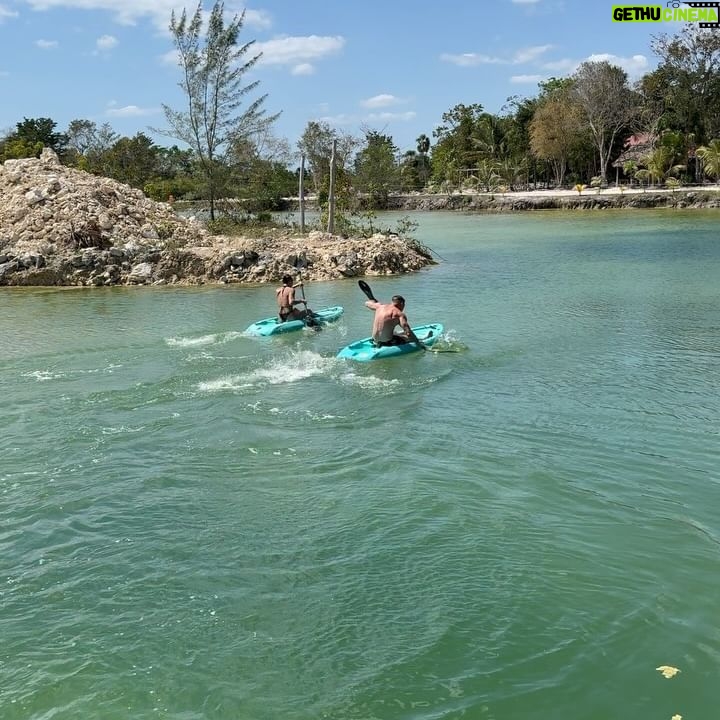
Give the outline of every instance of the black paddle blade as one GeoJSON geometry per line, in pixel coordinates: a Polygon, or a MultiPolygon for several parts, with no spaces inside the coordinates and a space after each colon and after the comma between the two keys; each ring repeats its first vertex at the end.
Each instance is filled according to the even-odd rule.
{"type": "Polygon", "coordinates": [[[377,302],[369,285],[364,281],[359,279],[358,284],[363,293],[372,301],[377,302]]]}

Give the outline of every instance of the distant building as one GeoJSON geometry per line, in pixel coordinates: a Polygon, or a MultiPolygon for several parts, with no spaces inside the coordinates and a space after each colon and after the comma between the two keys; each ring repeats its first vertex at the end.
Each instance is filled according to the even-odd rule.
{"type": "Polygon", "coordinates": [[[611,165],[616,168],[622,169],[625,163],[629,161],[633,161],[639,166],[644,165],[648,157],[652,154],[657,137],[649,133],[640,133],[629,136],[625,141],[623,151],[617,159],[611,165]]]}

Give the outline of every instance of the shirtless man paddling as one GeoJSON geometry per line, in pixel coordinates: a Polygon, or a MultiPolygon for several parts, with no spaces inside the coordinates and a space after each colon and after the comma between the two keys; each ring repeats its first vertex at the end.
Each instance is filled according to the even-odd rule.
{"type": "Polygon", "coordinates": [[[366,307],[375,311],[372,332],[373,343],[378,346],[384,346],[401,345],[409,342],[413,342],[426,349],[425,345],[417,337],[411,328],[404,311],[405,299],[399,295],[393,295],[390,304],[383,304],[375,300],[369,300],[365,302],[366,307]],[[403,332],[398,334],[394,332],[397,325],[401,327],[403,332]]]}

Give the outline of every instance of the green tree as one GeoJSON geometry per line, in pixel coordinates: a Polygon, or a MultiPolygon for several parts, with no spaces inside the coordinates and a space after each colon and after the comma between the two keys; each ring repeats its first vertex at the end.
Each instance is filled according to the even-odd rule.
{"type": "Polygon", "coordinates": [[[452,185],[459,183],[461,170],[475,167],[481,155],[476,141],[479,121],[483,113],[483,106],[479,104],[466,105],[458,104],[442,116],[443,125],[438,127],[433,131],[436,141],[432,154],[433,177],[436,182],[448,181],[452,185]]]}
{"type": "Polygon", "coordinates": [[[79,155],[85,155],[95,145],[98,133],[98,129],[95,122],[85,119],[75,119],[70,122],[67,129],[66,134],[68,138],[68,147],[79,155]]]}
{"type": "Polygon", "coordinates": [[[107,122],[99,126],[95,122],[84,119],[75,119],[69,123],[66,134],[68,138],[68,146],[65,156],[65,160],[68,164],[90,173],[103,176],[112,176],[111,163],[108,154],[121,138],[107,122]]]}
{"type": "Polygon", "coordinates": [[[681,32],[674,36],[663,34],[654,38],[651,47],[654,53],[660,57],[661,61],[656,71],[651,74],[655,90],[654,97],[659,98],[666,121],[664,127],[679,130],[685,134],[692,134],[701,144],[720,135],[720,57],[720,34],[716,30],[699,28],[696,23],[689,23],[681,32]]]}
{"type": "Polygon", "coordinates": [[[640,183],[643,188],[643,191],[645,191],[645,184],[650,182],[652,176],[650,171],[647,169],[638,169],[634,174],[635,179],[640,183]]]}
{"type": "Polygon", "coordinates": [[[140,131],[132,138],[122,137],[106,153],[104,159],[105,172],[107,176],[141,190],[147,182],[158,176],[159,168],[158,150],[151,139],[140,131]]]}
{"type": "Polygon", "coordinates": [[[549,163],[553,171],[555,183],[558,187],[563,186],[569,161],[574,151],[582,140],[583,122],[579,105],[575,102],[571,93],[563,90],[559,90],[540,101],[530,124],[530,136],[531,150],[536,157],[549,163]]]}
{"type": "Polygon", "coordinates": [[[508,152],[505,134],[505,124],[502,118],[489,113],[483,113],[478,119],[473,137],[473,141],[478,153],[479,158],[494,160],[499,160],[507,157],[508,152]]]}
{"type": "Polygon", "coordinates": [[[163,104],[166,119],[171,129],[165,133],[188,144],[196,152],[210,210],[210,219],[214,221],[216,202],[226,188],[228,177],[225,155],[231,143],[260,131],[275,121],[278,115],[268,116],[263,108],[267,95],[262,95],[242,109],[244,99],[258,88],[259,80],[243,86],[243,77],[257,62],[262,54],[249,56],[254,40],[238,46],[238,38],[244,22],[245,12],[225,24],[223,2],[216,1],[208,17],[206,31],[203,37],[202,4],[198,4],[195,14],[189,19],[184,8],[179,19],[172,12],[170,28],[182,73],[180,84],[187,102],[186,110],[176,111],[163,104]]]}
{"type": "Polygon", "coordinates": [[[0,162],[10,159],[38,158],[43,148],[42,142],[31,142],[25,139],[14,137],[8,137],[0,142],[0,162]]]}
{"type": "Polygon", "coordinates": [[[310,121],[305,128],[298,143],[298,151],[305,155],[309,172],[312,178],[315,193],[319,195],[328,188],[330,171],[330,163],[333,141],[336,141],[336,169],[342,173],[347,166],[352,155],[358,146],[358,140],[353,136],[340,133],[324,121],[310,121]]]}
{"type": "Polygon", "coordinates": [[[398,151],[391,137],[375,131],[366,131],[366,146],[357,154],[355,162],[355,183],[358,190],[368,194],[373,208],[378,209],[386,209],[389,193],[396,188],[399,182],[399,170],[396,160],[398,151]]]}
{"type": "Polygon", "coordinates": [[[618,140],[628,132],[637,116],[637,96],[629,87],[625,70],[606,62],[583,62],[573,76],[573,94],[582,111],[593,137],[598,155],[600,174],[605,179],[612,152],[618,140]]]}
{"type": "Polygon", "coordinates": [[[430,169],[428,155],[431,145],[430,138],[424,133],[416,138],[419,170],[419,175],[422,181],[423,188],[427,182],[430,169]]]}
{"type": "Polygon", "coordinates": [[[632,160],[628,160],[623,163],[623,173],[630,178],[634,177],[635,172],[638,170],[638,165],[636,161],[632,160]]]}
{"type": "Polygon", "coordinates": [[[528,182],[531,176],[536,179],[538,171],[538,164],[531,148],[530,133],[530,126],[539,102],[536,98],[526,98],[510,97],[503,110],[506,114],[507,126],[505,140],[509,156],[520,166],[524,167],[528,182]]]}
{"type": "Polygon", "coordinates": [[[491,192],[496,190],[499,186],[501,180],[501,176],[498,172],[498,162],[488,157],[479,160],[473,171],[474,174],[469,178],[470,182],[474,182],[478,190],[481,189],[485,192],[491,192]]]}
{"type": "Polygon", "coordinates": [[[424,184],[419,171],[419,161],[420,155],[414,150],[408,150],[403,155],[399,162],[400,182],[400,188],[403,192],[410,191],[418,191],[422,189],[424,184]]]}
{"type": "Polygon", "coordinates": [[[517,186],[527,174],[527,162],[523,160],[519,162],[508,156],[496,162],[496,173],[504,185],[511,191],[515,190],[517,186]]]}
{"type": "Polygon", "coordinates": [[[714,139],[706,146],[700,146],[696,151],[696,155],[702,160],[705,173],[716,180],[716,182],[720,181],[720,139],[714,139]]]}
{"type": "Polygon", "coordinates": [[[78,160],[78,166],[82,169],[97,175],[108,176],[111,172],[109,154],[111,150],[121,138],[120,135],[113,130],[109,123],[103,123],[98,129],[97,127],[91,137],[89,146],[78,160]]]}
{"type": "Polygon", "coordinates": [[[49,118],[24,118],[22,122],[17,122],[15,130],[8,135],[2,143],[0,151],[6,159],[21,157],[39,157],[41,150],[46,147],[55,151],[61,157],[67,146],[68,139],[67,134],[56,132],[56,122],[49,118]]]}
{"type": "Polygon", "coordinates": [[[247,211],[252,212],[284,209],[286,205],[285,197],[294,196],[297,192],[298,180],[296,174],[287,168],[294,158],[287,140],[278,138],[267,132],[259,136],[244,139],[240,142],[234,144],[228,158],[233,174],[233,182],[236,186],[234,192],[245,200],[244,206],[247,211]]]}

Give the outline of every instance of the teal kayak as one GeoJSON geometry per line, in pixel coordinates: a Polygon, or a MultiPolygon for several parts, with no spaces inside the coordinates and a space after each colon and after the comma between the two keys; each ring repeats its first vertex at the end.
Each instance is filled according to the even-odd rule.
{"type": "Polygon", "coordinates": [[[269,336],[303,329],[312,325],[313,321],[320,325],[330,323],[336,320],[343,314],[344,310],[343,306],[331,306],[313,312],[311,322],[307,323],[303,320],[292,320],[281,323],[277,316],[264,319],[256,322],[249,326],[245,331],[245,335],[258,336],[269,336]]]}
{"type": "MultiPolygon", "coordinates": [[[[414,352],[421,351],[421,347],[415,343],[407,343],[399,345],[385,346],[375,346],[371,337],[350,344],[339,351],[337,357],[363,362],[403,355],[414,352]]],[[[443,333],[443,325],[439,323],[430,324],[413,327],[412,330],[425,346],[432,347],[443,333]]]]}

